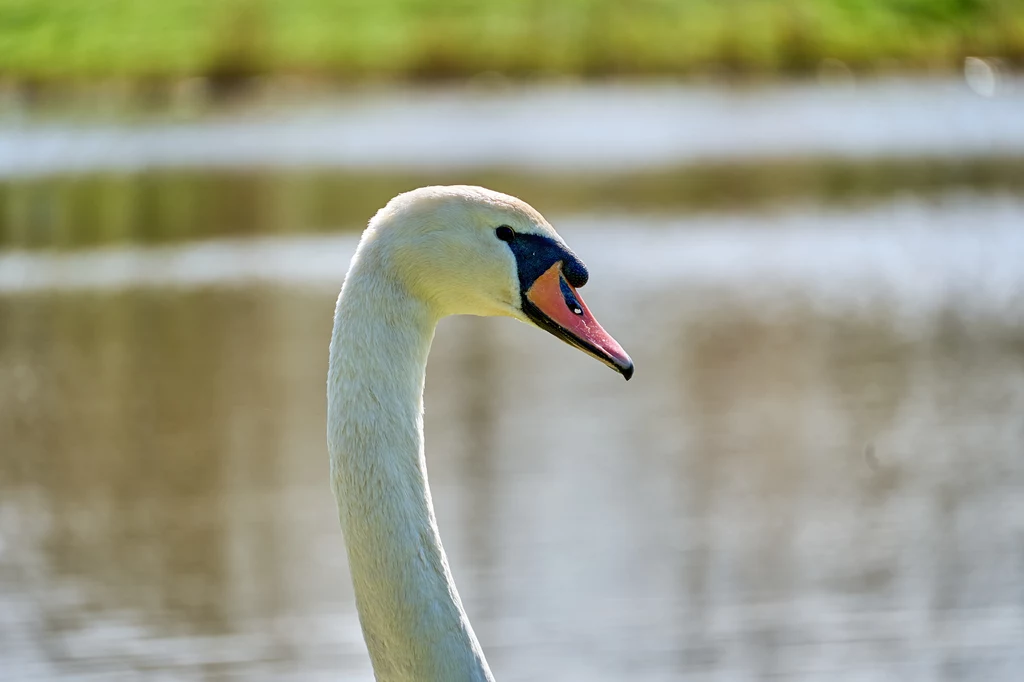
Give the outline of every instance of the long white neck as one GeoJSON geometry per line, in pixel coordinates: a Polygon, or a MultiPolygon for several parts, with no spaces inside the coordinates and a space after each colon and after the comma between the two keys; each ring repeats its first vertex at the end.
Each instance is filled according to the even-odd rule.
{"type": "Polygon", "coordinates": [[[423,446],[422,397],[427,357],[438,318],[426,303],[408,294],[387,271],[386,262],[369,250],[357,257],[339,296],[331,344],[328,380],[328,440],[333,485],[345,538],[360,620],[376,678],[381,682],[494,682],[461,603],[442,547],[429,491],[423,446]]]}

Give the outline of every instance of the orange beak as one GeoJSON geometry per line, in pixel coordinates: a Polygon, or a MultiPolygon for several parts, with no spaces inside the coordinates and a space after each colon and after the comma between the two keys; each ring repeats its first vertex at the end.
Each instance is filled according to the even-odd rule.
{"type": "Polygon", "coordinates": [[[633,363],[627,353],[599,324],[573,286],[567,281],[562,272],[562,262],[558,261],[536,279],[524,295],[524,303],[532,304],[534,310],[530,310],[531,305],[524,305],[524,311],[538,325],[601,361],[622,374],[627,381],[633,374],[633,363]]]}

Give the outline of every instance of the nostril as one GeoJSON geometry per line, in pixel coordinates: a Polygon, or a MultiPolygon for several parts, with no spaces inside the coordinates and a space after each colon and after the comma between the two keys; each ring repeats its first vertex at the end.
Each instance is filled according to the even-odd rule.
{"type": "Polygon", "coordinates": [[[563,260],[563,273],[567,282],[575,287],[581,287],[585,285],[589,278],[589,274],[585,265],[577,258],[571,256],[563,260]]]}
{"type": "Polygon", "coordinates": [[[577,315],[582,316],[583,312],[582,306],[567,284],[563,276],[559,281],[561,293],[562,293],[567,308],[577,315]]]}

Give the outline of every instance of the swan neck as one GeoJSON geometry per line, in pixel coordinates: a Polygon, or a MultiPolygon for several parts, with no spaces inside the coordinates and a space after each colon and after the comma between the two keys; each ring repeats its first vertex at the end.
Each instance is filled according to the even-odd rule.
{"type": "Polygon", "coordinates": [[[461,603],[439,535],[428,483],[423,444],[422,397],[427,357],[438,318],[427,303],[407,293],[378,262],[357,256],[339,296],[331,343],[328,382],[328,442],[331,460],[331,477],[343,529],[360,621],[377,680],[391,682],[444,680],[494,682],[461,603]]]}

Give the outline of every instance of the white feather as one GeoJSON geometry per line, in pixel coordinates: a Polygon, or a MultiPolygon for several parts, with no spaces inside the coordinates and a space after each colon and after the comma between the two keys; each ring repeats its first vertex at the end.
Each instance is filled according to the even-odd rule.
{"type": "Polygon", "coordinates": [[[495,237],[494,227],[505,224],[522,233],[541,233],[562,241],[539,213],[515,198],[478,187],[425,187],[396,197],[372,219],[359,244],[338,300],[331,343],[328,382],[328,444],[331,460],[331,476],[345,538],[360,619],[377,680],[381,682],[481,682],[493,680],[482,651],[463,608],[440,539],[428,485],[423,443],[422,398],[426,362],[436,323],[451,314],[504,315],[526,320],[519,308],[519,287],[514,259],[506,245],[495,237]]]}

